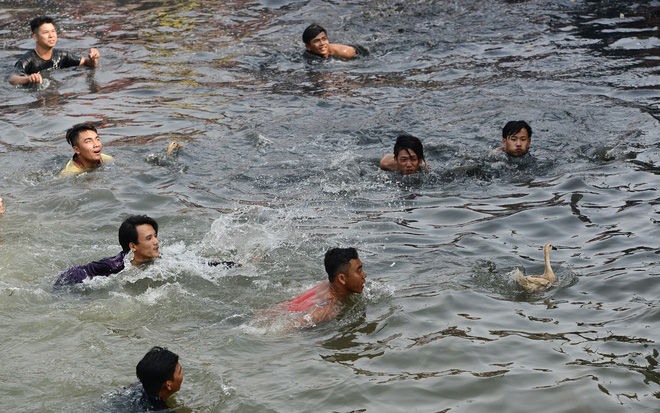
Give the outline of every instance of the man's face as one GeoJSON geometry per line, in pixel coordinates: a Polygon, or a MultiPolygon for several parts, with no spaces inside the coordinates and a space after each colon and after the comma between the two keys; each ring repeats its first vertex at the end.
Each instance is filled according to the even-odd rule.
{"type": "Polygon", "coordinates": [[[360,258],[350,260],[350,266],[347,272],[346,277],[346,281],[345,286],[347,291],[351,293],[362,293],[364,288],[365,282],[367,276],[363,269],[363,265],[360,258]]]}
{"type": "Polygon", "coordinates": [[[182,369],[180,363],[177,363],[173,377],[171,388],[170,392],[174,393],[180,390],[181,385],[183,380],[183,376],[182,369]]]}
{"type": "Polygon", "coordinates": [[[99,164],[101,161],[101,156],[102,144],[100,139],[94,131],[90,130],[86,130],[79,133],[77,144],[73,148],[78,157],[79,161],[86,166],[91,166],[99,164]]]}
{"type": "Polygon", "coordinates": [[[522,128],[517,134],[510,135],[506,138],[502,140],[503,147],[505,152],[513,156],[520,156],[526,153],[531,142],[529,135],[526,128],[522,128]]]}
{"type": "Polygon", "coordinates": [[[328,57],[330,52],[329,47],[329,42],[327,36],[325,32],[320,32],[317,36],[310,40],[309,44],[305,45],[307,50],[315,54],[320,55],[324,57],[328,57]]]}
{"type": "Polygon", "coordinates": [[[142,224],[135,227],[138,234],[138,243],[130,243],[129,246],[134,254],[134,259],[137,261],[145,261],[159,256],[159,243],[156,232],[150,224],[142,224]]]}
{"type": "Polygon", "coordinates": [[[39,46],[50,49],[56,46],[57,40],[57,33],[54,25],[50,23],[43,23],[37,30],[33,35],[34,40],[36,41],[39,46]]]}
{"type": "Polygon", "coordinates": [[[418,171],[420,162],[418,158],[416,153],[411,149],[403,149],[399,151],[396,157],[397,164],[400,172],[405,175],[414,173],[418,171]]]}

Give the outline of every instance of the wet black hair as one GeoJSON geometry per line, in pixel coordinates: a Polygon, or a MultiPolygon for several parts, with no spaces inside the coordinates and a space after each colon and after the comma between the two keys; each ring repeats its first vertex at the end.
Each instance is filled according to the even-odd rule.
{"type": "Polygon", "coordinates": [[[327,36],[327,33],[325,29],[319,25],[315,23],[313,23],[305,29],[302,35],[302,39],[305,44],[310,44],[310,41],[320,34],[321,33],[325,33],[327,36]]]}
{"type": "Polygon", "coordinates": [[[158,233],[158,225],[156,221],[146,215],[133,215],[126,219],[120,226],[118,233],[119,242],[124,253],[128,253],[130,249],[129,245],[131,242],[138,245],[138,234],[136,226],[147,224],[151,225],[156,233],[158,233]]]}
{"type": "Polygon", "coordinates": [[[92,131],[98,134],[97,130],[92,124],[88,123],[81,123],[73,126],[67,130],[66,135],[66,139],[69,144],[73,147],[78,145],[78,141],[80,133],[84,131],[92,131]]]}
{"type": "Polygon", "coordinates": [[[158,395],[163,383],[169,380],[173,380],[177,364],[180,357],[168,349],[158,346],[154,346],[140,361],[136,367],[136,374],[146,392],[151,395],[158,395]]]}
{"type": "Polygon", "coordinates": [[[417,137],[407,134],[403,134],[398,136],[394,147],[394,156],[396,160],[400,151],[404,150],[408,151],[410,149],[414,151],[421,164],[424,160],[423,146],[421,142],[417,137]]]}
{"type": "Polygon", "coordinates": [[[529,124],[522,120],[520,121],[509,121],[503,128],[502,133],[503,139],[507,139],[508,137],[516,134],[524,128],[526,129],[530,140],[532,136],[532,130],[529,124]]]}
{"type": "Polygon", "coordinates": [[[328,275],[328,278],[331,283],[335,280],[336,276],[341,273],[346,273],[350,265],[350,261],[354,259],[358,259],[358,254],[355,248],[349,247],[351,248],[333,248],[327,251],[325,255],[324,262],[325,269],[328,275]]]}
{"type": "Polygon", "coordinates": [[[40,27],[44,24],[51,23],[49,24],[54,24],[54,22],[52,18],[47,16],[40,16],[35,18],[30,21],[30,26],[33,34],[35,34],[39,28],[40,27]]]}

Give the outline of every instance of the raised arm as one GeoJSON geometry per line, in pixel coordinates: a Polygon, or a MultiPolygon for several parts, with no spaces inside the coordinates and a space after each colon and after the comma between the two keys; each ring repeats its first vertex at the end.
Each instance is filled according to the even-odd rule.
{"type": "Polygon", "coordinates": [[[100,54],[97,49],[93,48],[89,50],[89,52],[87,57],[82,57],[80,65],[84,65],[91,68],[94,68],[98,66],[98,59],[100,58],[100,54]]]}
{"type": "Polygon", "coordinates": [[[330,54],[336,56],[347,59],[352,58],[356,54],[356,50],[352,47],[347,45],[335,44],[329,44],[330,54]]]}

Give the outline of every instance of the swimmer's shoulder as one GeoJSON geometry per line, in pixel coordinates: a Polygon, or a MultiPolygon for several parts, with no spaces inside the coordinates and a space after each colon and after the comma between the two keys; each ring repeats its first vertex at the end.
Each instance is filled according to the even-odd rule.
{"type": "Polygon", "coordinates": [[[104,154],[105,153],[101,153],[102,162],[114,162],[115,160],[113,156],[104,154]]]}

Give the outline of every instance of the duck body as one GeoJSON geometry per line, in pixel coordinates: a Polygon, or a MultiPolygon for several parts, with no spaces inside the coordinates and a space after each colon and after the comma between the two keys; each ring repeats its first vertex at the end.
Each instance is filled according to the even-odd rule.
{"type": "Polygon", "coordinates": [[[528,292],[532,292],[543,291],[556,281],[556,277],[551,267],[549,256],[550,250],[557,250],[554,246],[547,242],[543,247],[545,266],[544,274],[540,275],[524,276],[522,272],[517,268],[515,268],[511,277],[517,282],[528,292]]]}

